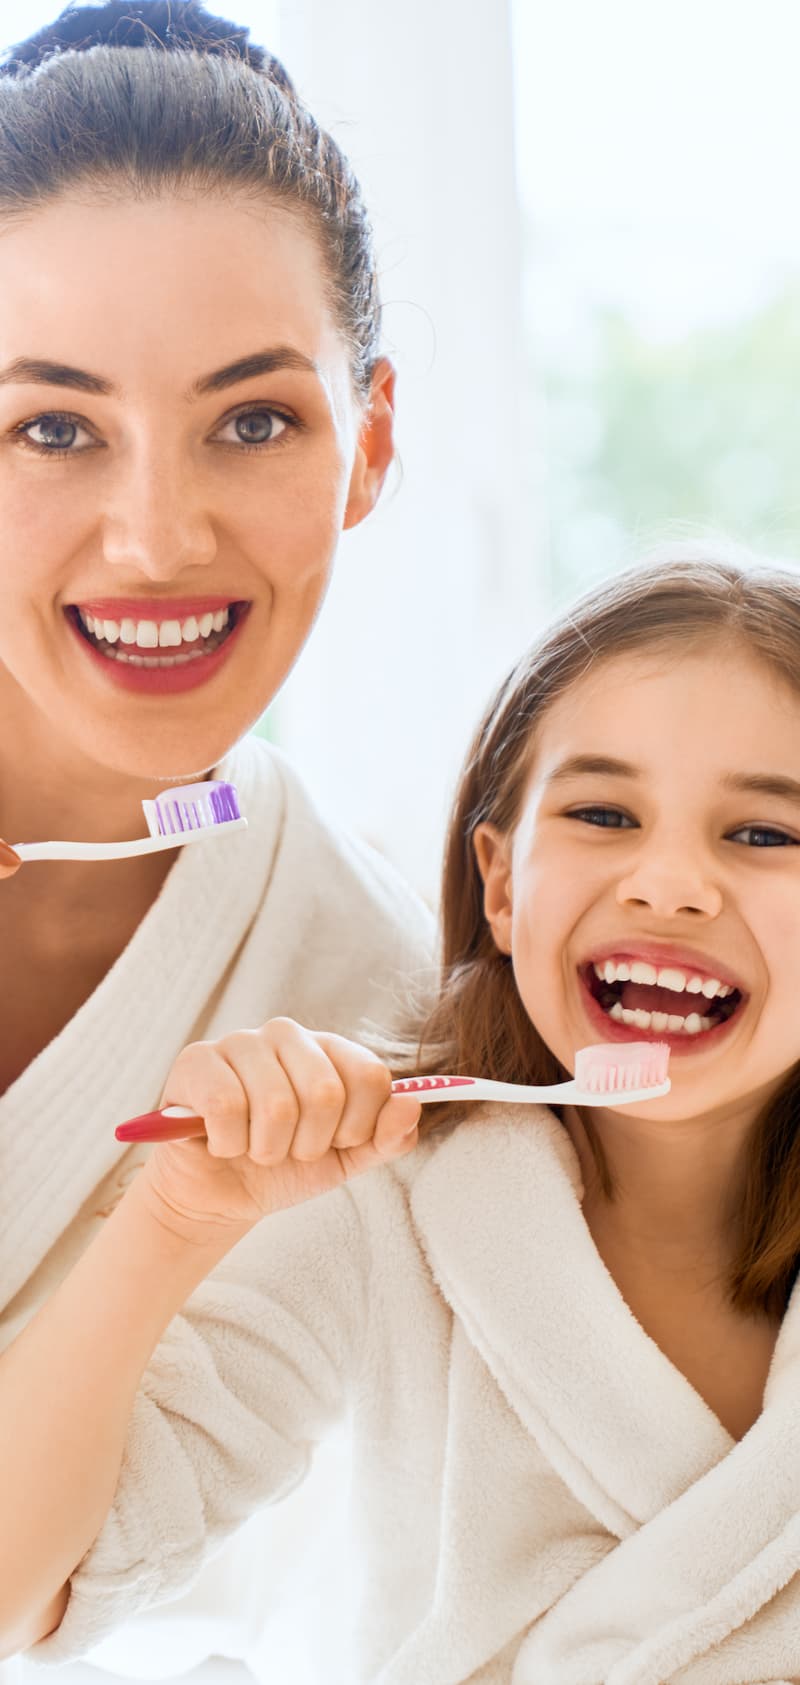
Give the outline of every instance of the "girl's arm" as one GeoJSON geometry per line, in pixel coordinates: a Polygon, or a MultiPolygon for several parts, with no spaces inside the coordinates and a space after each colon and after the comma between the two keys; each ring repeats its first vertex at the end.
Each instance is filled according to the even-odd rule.
{"type": "Polygon", "coordinates": [[[165,1329],[191,1293],[248,1229],[244,1224],[206,1240],[178,1235],[162,1224],[138,1177],[104,1228],[57,1291],[0,1358],[0,1488],[4,1518],[0,1538],[0,1660],[27,1648],[59,1624],[67,1606],[67,1580],[103,1526],[117,1485],[128,1423],[140,1378],[165,1329]]]}

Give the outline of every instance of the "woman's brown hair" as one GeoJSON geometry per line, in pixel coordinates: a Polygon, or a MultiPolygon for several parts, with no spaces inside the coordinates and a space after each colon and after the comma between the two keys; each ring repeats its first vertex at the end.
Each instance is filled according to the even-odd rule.
{"type": "Polygon", "coordinates": [[[378,353],[381,315],[372,237],[358,183],[342,151],[302,104],[281,61],[249,41],[249,31],[209,13],[198,0],[111,0],[102,6],[68,5],[54,22],[11,49],[0,64],[0,225],[17,221],[61,194],[86,188],[98,197],[155,196],[171,190],[236,194],[255,202],[277,202],[305,219],[318,238],[335,318],[349,343],[355,391],[366,399],[378,353]]]}
{"type": "MultiPolygon", "coordinates": [[[[416,1070],[471,1073],[514,1083],[551,1084],[571,1076],[542,1041],[519,999],[510,958],[497,949],[483,911],[483,886],[472,843],[476,826],[487,820],[508,836],[514,831],[534,751],[537,727],[550,706],[578,679],[610,657],[712,644],[728,664],[734,702],[736,649],[757,657],[800,698],[800,574],[754,557],[739,558],[721,549],[682,546],[662,550],[590,591],[551,624],[508,676],[487,708],[465,761],[447,835],[442,890],[442,976],[438,999],[423,1028],[414,1061],[416,1070]]],[[[743,1314],[782,1318],[800,1262],[800,1061],[755,1120],[748,1144],[743,1198],[730,1220],[735,1224],[734,1260],[725,1285],[730,1304],[743,1314]]],[[[578,1108],[595,1162],[602,1195],[611,1202],[617,1192],[588,1108],[578,1108]]],[[[430,1107],[423,1128],[447,1128],[457,1117],[468,1122],[468,1112],[430,1107]]]]}

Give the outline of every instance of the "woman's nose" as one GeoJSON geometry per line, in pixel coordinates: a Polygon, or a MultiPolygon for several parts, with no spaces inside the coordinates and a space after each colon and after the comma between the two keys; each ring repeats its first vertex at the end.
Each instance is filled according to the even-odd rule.
{"type": "Polygon", "coordinates": [[[213,519],[200,487],[189,474],[167,470],[163,464],[154,468],[140,462],[132,465],[129,471],[117,484],[109,498],[103,517],[103,555],[109,564],[130,574],[136,573],[155,581],[167,581],[214,562],[218,549],[213,519]]]}
{"type": "Polygon", "coordinates": [[[722,905],[722,893],[710,865],[700,853],[687,844],[672,843],[668,845],[643,844],[635,865],[620,879],[617,889],[618,904],[632,904],[649,909],[653,914],[666,918],[688,912],[711,918],[720,912],[722,905]]]}

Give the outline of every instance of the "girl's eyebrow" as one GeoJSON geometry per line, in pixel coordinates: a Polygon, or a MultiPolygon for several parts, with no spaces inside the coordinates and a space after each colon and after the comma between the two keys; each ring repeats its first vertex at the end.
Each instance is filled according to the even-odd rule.
{"type": "MultiPolygon", "coordinates": [[[[548,773],[544,781],[547,786],[584,774],[640,779],[646,776],[644,770],[632,763],[602,754],[580,753],[567,757],[548,773]]],[[[720,776],[719,783],[723,789],[739,793],[757,793],[776,796],[800,804],[800,782],[787,775],[776,773],[739,773],[727,772],[720,776]]]]}
{"type": "MultiPolygon", "coordinates": [[[[281,370],[292,370],[320,375],[318,365],[309,357],[290,346],[280,346],[243,356],[232,363],[197,380],[189,390],[187,397],[190,401],[211,393],[219,392],[241,381],[281,370]]],[[[41,358],[19,357],[0,371],[0,386],[15,383],[29,383],[71,387],[92,395],[121,397],[120,389],[106,378],[61,362],[41,358]]]]}

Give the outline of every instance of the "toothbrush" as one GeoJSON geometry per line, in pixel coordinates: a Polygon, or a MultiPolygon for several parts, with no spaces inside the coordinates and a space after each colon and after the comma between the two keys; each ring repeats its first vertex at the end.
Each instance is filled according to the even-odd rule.
{"type": "Polygon", "coordinates": [[[229,783],[211,780],[177,787],[164,791],[152,801],[143,800],[142,805],[150,836],[143,838],[114,843],[87,843],[64,841],[13,844],[22,861],[59,860],[82,860],[101,861],[154,853],[206,838],[247,828],[247,821],[241,814],[235,787],[229,783]]]}
{"type": "MultiPolygon", "coordinates": [[[[607,1104],[610,1095],[614,1106],[656,1098],[669,1092],[671,1083],[667,1075],[670,1045],[658,1042],[596,1044],[576,1051],[574,1079],[555,1085],[528,1086],[458,1075],[414,1076],[393,1081],[392,1094],[412,1094],[421,1104],[451,1101],[478,1101],[495,1100],[500,1102],[600,1105],[607,1104]]],[[[164,1142],[205,1136],[205,1120],[183,1106],[170,1106],[126,1121],[115,1129],[116,1139],[125,1142],[164,1142]]]]}

